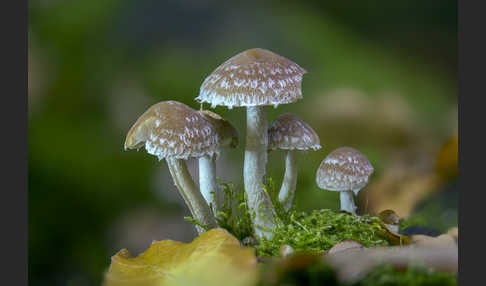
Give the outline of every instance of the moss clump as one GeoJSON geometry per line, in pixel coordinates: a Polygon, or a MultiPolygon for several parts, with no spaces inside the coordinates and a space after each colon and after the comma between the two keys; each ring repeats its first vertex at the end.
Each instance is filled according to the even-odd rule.
{"type": "Polygon", "coordinates": [[[443,272],[432,271],[422,267],[416,266],[408,268],[404,271],[397,270],[388,265],[377,267],[363,279],[353,286],[429,286],[453,286],[457,285],[457,276],[443,272]]]}
{"type": "Polygon", "coordinates": [[[376,217],[364,216],[358,217],[342,212],[337,212],[327,209],[313,210],[310,214],[305,212],[290,211],[285,217],[277,216],[274,237],[270,240],[263,239],[257,247],[257,252],[258,256],[265,257],[278,256],[280,246],[286,244],[290,245],[298,252],[322,253],[343,240],[354,240],[359,242],[366,247],[388,245],[388,242],[381,237],[385,231],[379,224],[379,219],[376,217]]]}
{"type": "Polygon", "coordinates": [[[224,200],[220,210],[217,214],[216,219],[219,227],[226,229],[241,241],[248,237],[253,236],[252,220],[250,216],[246,201],[245,192],[241,189],[235,189],[233,182],[226,183],[218,178],[218,180],[220,187],[224,194],[224,200]]]}

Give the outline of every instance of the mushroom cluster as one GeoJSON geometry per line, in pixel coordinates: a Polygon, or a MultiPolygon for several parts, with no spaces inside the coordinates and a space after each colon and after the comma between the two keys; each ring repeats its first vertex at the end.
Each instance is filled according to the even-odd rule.
{"type": "MultiPolygon", "coordinates": [[[[205,227],[196,226],[199,233],[205,232],[205,228],[212,228],[217,226],[213,213],[209,207],[212,201],[204,197],[196,186],[188,170],[185,160],[191,157],[210,162],[206,164],[210,166],[212,161],[219,151],[221,144],[224,140],[218,132],[220,130],[216,128],[202,115],[185,104],[175,101],[164,101],[151,106],[135,123],[128,132],[124,145],[125,149],[138,149],[144,146],[147,152],[152,155],[157,156],[159,160],[165,159],[175,184],[194,218],[205,227]]],[[[216,186],[210,179],[202,179],[200,182],[201,188],[206,190],[216,186]]],[[[215,168],[206,168],[204,178],[215,178],[215,168]]]]}
{"type": "MultiPolygon", "coordinates": [[[[265,49],[256,48],[244,51],[232,57],[216,68],[202,83],[199,94],[195,99],[201,104],[201,110],[197,111],[182,103],[175,101],[165,101],[155,104],[142,114],[128,132],[125,143],[125,149],[137,149],[144,147],[148,153],[166,161],[175,184],[195,220],[200,223],[196,226],[199,233],[217,226],[216,217],[223,198],[216,179],[216,160],[221,148],[236,148],[239,142],[238,132],[226,119],[211,111],[202,109],[202,103],[209,103],[213,108],[219,105],[229,107],[246,107],[246,131],[245,154],[243,172],[246,202],[252,218],[254,234],[257,239],[265,238],[271,239],[273,235],[275,210],[272,200],[264,188],[267,159],[267,153],[273,150],[283,150],[285,154],[285,174],[278,196],[278,200],[287,212],[291,208],[295,194],[297,182],[297,152],[311,150],[318,151],[321,147],[318,135],[309,125],[294,114],[281,114],[268,127],[266,107],[292,103],[302,98],[302,77],[308,72],[290,60],[265,49]],[[199,158],[199,189],[188,171],[184,160],[190,158],[199,158]]],[[[341,209],[356,214],[353,195],[365,186],[373,170],[367,159],[359,152],[349,147],[343,147],[332,152],[323,161],[317,172],[317,183],[320,188],[341,192],[341,209]]]]}

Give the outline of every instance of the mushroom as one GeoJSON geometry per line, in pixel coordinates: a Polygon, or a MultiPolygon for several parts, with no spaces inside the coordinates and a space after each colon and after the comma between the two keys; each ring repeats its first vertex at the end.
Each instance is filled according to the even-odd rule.
{"type": "Polygon", "coordinates": [[[230,109],[234,106],[247,108],[247,125],[244,170],[244,185],[249,209],[252,214],[255,233],[258,237],[263,237],[272,238],[274,226],[273,221],[274,212],[270,198],[263,189],[267,157],[267,147],[268,143],[266,110],[265,106],[271,105],[276,108],[279,104],[286,104],[294,102],[302,98],[301,86],[302,76],[307,72],[293,62],[268,50],[254,48],[240,53],[231,58],[218,67],[206,78],[201,86],[197,100],[202,103],[210,103],[213,108],[218,105],[226,106],[230,109]]]}
{"type": "Polygon", "coordinates": [[[285,150],[285,173],[281,188],[278,197],[279,201],[287,212],[290,208],[295,194],[297,179],[297,150],[305,151],[310,150],[317,150],[321,148],[319,138],[316,132],[309,125],[294,114],[287,113],[279,116],[273,121],[268,130],[269,143],[268,148],[270,150],[285,150]]]}
{"type": "MultiPolygon", "coordinates": [[[[190,210],[193,217],[207,228],[217,227],[215,219],[208,205],[196,186],[188,170],[184,160],[193,157],[211,156],[216,153],[219,143],[219,137],[212,125],[201,115],[185,104],[175,101],[164,101],[151,106],[145,113],[141,115],[129,131],[124,145],[125,149],[138,149],[144,146],[148,154],[157,156],[159,160],[165,159],[175,184],[190,210]]],[[[205,231],[201,226],[195,226],[199,234],[205,231]]]]}
{"type": "Polygon", "coordinates": [[[353,191],[356,196],[360,190],[368,183],[369,176],[373,173],[374,169],[370,163],[362,153],[350,147],[341,147],[331,152],[321,163],[316,175],[316,181],[319,188],[331,191],[336,191],[340,192],[340,196],[341,210],[346,211],[356,216],[356,206],[353,197],[353,191]]]}
{"type": "MultiPolygon", "coordinates": [[[[203,196],[212,209],[215,215],[219,209],[219,203],[221,200],[216,177],[216,164],[214,156],[206,155],[199,158],[199,180],[200,190],[203,196]]],[[[209,110],[199,110],[198,113],[202,115],[205,119],[211,123],[215,129],[220,141],[219,147],[226,147],[237,148],[239,141],[238,134],[235,128],[226,120],[219,115],[209,110]]]]}
{"type": "Polygon", "coordinates": [[[279,249],[279,253],[280,257],[286,258],[289,257],[295,253],[295,251],[293,247],[287,244],[283,244],[279,249]]]}

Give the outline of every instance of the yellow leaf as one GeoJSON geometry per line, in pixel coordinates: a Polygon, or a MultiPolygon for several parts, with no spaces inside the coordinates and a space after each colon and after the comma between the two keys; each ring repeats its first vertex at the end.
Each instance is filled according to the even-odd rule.
{"type": "Polygon", "coordinates": [[[112,257],[110,266],[105,276],[104,286],[152,286],[227,285],[251,285],[255,283],[257,278],[256,257],[253,249],[241,247],[239,241],[226,230],[218,228],[209,231],[202,234],[190,243],[185,243],[168,240],[153,242],[149,249],[135,258],[124,248],[112,257]]]}

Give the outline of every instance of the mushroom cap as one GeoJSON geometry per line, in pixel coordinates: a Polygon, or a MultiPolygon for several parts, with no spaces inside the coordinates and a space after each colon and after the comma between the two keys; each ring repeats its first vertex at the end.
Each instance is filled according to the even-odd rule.
{"type": "Polygon", "coordinates": [[[231,124],[231,123],[216,113],[209,110],[199,110],[198,113],[200,114],[213,125],[220,138],[220,147],[227,147],[236,148],[239,143],[239,136],[237,131],[231,124]]]}
{"type": "Polygon", "coordinates": [[[253,106],[272,105],[276,107],[280,104],[285,104],[294,102],[302,98],[301,83],[303,74],[308,73],[295,63],[285,58],[265,49],[256,48],[244,51],[234,56],[215,69],[204,81],[200,89],[200,93],[196,100],[209,103],[214,107],[218,105],[222,105],[231,108],[234,106],[253,106]]]}
{"type": "Polygon", "coordinates": [[[317,185],[322,189],[333,191],[358,191],[364,187],[368,182],[369,177],[373,172],[374,170],[372,166],[365,156],[360,152],[350,147],[341,147],[330,153],[321,163],[317,171],[316,178],[317,185]]]}
{"type": "Polygon", "coordinates": [[[286,113],[277,117],[268,128],[268,140],[269,138],[268,149],[272,150],[280,149],[284,150],[308,150],[310,149],[317,150],[321,148],[319,138],[316,132],[309,125],[294,114],[286,113]]]}
{"type": "Polygon", "coordinates": [[[143,114],[142,114],[128,132],[125,143],[125,149],[137,149],[145,145],[146,151],[150,154],[157,156],[160,160],[164,158],[171,157],[181,159],[187,159],[190,157],[200,157],[206,155],[212,155],[217,152],[219,145],[219,137],[214,127],[201,115],[193,109],[182,103],[175,101],[163,101],[152,106],[143,114]]]}

